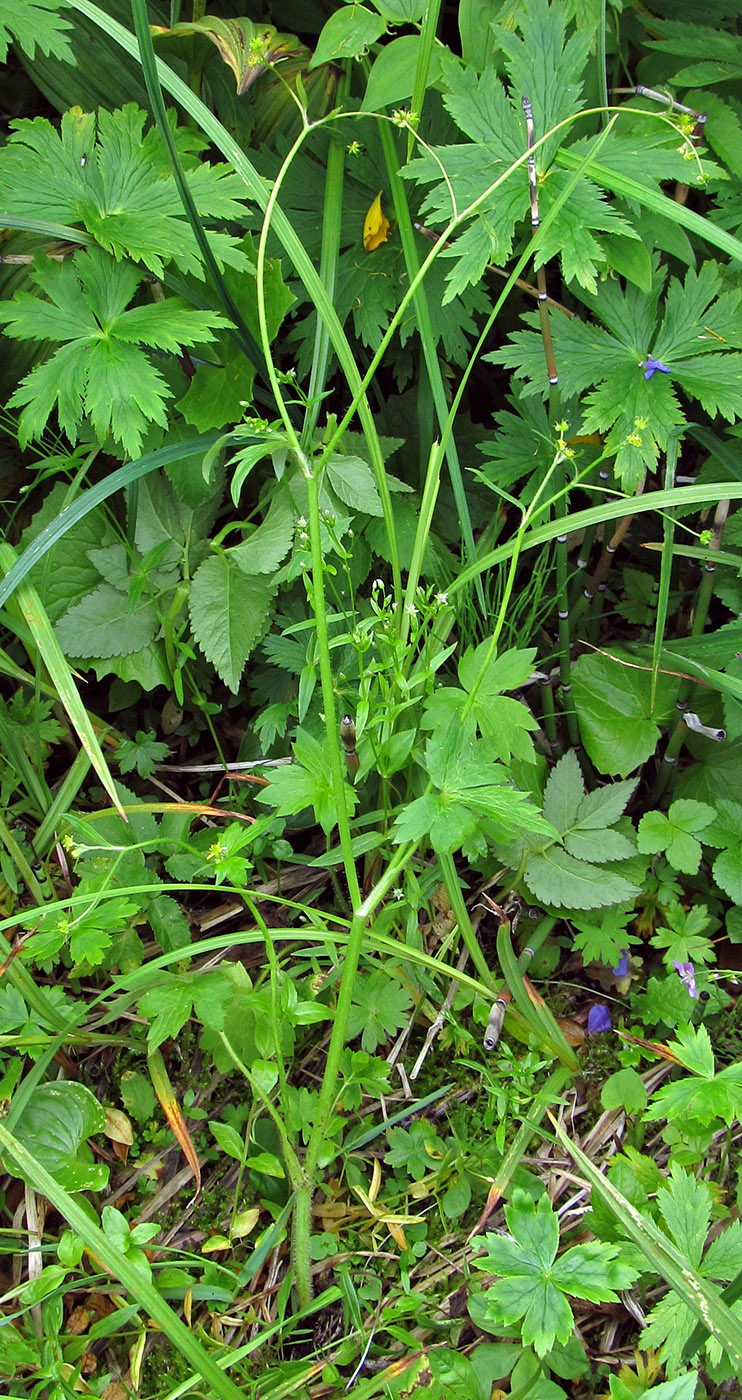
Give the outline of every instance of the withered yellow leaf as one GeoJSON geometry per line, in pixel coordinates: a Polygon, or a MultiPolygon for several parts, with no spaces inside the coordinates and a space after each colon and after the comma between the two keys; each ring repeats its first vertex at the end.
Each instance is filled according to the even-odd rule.
{"type": "Polygon", "coordinates": [[[382,243],[387,241],[390,225],[389,221],[384,214],[381,207],[381,200],[382,190],[379,193],[368,210],[364,223],[363,236],[364,249],[368,252],[373,251],[382,243]]]}

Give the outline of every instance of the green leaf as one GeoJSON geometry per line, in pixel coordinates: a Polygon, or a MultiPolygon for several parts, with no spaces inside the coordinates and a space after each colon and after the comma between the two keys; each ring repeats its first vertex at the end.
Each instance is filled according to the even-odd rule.
{"type": "Polygon", "coordinates": [[[674,1041],[669,1042],[670,1047],[684,1066],[693,1073],[711,1080],[714,1074],[714,1057],[708,1029],[702,1024],[697,1027],[686,1024],[679,1028],[674,1041]]]}
{"type": "Polygon", "coordinates": [[[175,952],[175,948],[188,948],[190,940],[190,924],[178,903],[168,895],[156,895],[147,905],[147,917],[159,948],[165,953],[175,952]]]}
{"type": "Polygon", "coordinates": [[[623,904],[635,897],[639,891],[636,885],[621,874],[575,858],[559,846],[554,845],[532,855],[527,860],[524,873],[527,884],[536,899],[557,907],[577,909],[598,909],[614,904],[623,904]]]}
{"type": "Polygon", "coordinates": [[[359,4],[337,10],[324,24],[314,53],[309,64],[310,71],[324,63],[333,63],[343,58],[358,58],[386,31],[386,20],[359,4]]]}
{"type": "Polygon", "coordinates": [[[573,696],[587,755],[601,773],[627,775],[654,755],[660,736],[660,724],[671,717],[675,686],[669,681],[659,685],[654,714],[651,707],[650,675],[621,664],[619,658],[584,655],[572,667],[573,696]]]}
{"type": "Polygon", "coordinates": [[[373,473],[367,462],[356,456],[345,456],[334,452],[329,458],[327,464],[327,473],[329,481],[337,495],[344,503],[352,508],[373,516],[383,516],[383,509],[373,473]]]}
{"type": "Polygon", "coordinates": [[[58,639],[68,655],[86,658],[125,656],[142,650],[154,639],[159,627],[159,621],[154,607],[149,598],[142,597],[133,609],[127,596],[107,583],[102,583],[80,602],[65,612],[58,621],[55,628],[58,639]]]}
{"type": "Polygon", "coordinates": [[[61,12],[68,8],[66,0],[0,0],[0,63],[6,63],[9,42],[14,38],[30,58],[34,59],[37,47],[44,53],[64,62],[73,62],[73,56],[67,34],[72,27],[63,17],[61,12]]]}
{"type": "Polygon", "coordinates": [[[620,1246],[603,1242],[592,1241],[569,1249],[555,1261],[551,1276],[556,1285],[573,1295],[593,1302],[618,1301],[618,1291],[629,1287],[636,1277],[636,1269],[617,1257],[620,1253],[620,1246]]]}
{"type": "MultiPolygon", "coordinates": [[[[175,260],[179,270],[204,279],[202,256],[184,211],[165,148],[155,128],[142,134],[147,115],[133,103],[113,112],[101,108],[97,119],[75,107],[63,115],[59,132],[44,118],[16,122],[8,145],[0,151],[0,180],[3,186],[4,212],[15,217],[83,227],[118,261],[128,257],[143,263],[156,277],[162,277],[166,263],[175,260]]],[[[187,165],[186,177],[199,213],[206,222],[240,220],[244,214],[244,185],[236,174],[195,158],[195,151],[202,149],[204,139],[182,128],[175,133],[182,161],[187,165]]],[[[212,229],[208,237],[218,264],[227,261],[244,270],[248,263],[235,237],[212,229]]]]}
{"type": "Polygon", "coordinates": [[[639,850],[651,854],[663,851],[673,868],[685,874],[696,874],[699,868],[702,852],[700,842],[690,833],[703,829],[713,821],[715,814],[714,810],[706,804],[689,799],[680,799],[672,804],[667,815],[657,812],[647,812],[639,823],[637,834],[639,850]]]}
{"type": "Polygon", "coordinates": [[[578,931],[573,942],[573,948],[582,953],[584,963],[599,961],[612,968],[618,965],[623,952],[631,945],[640,941],[636,936],[627,932],[628,924],[634,921],[635,913],[633,907],[623,908],[613,906],[603,913],[599,922],[576,918],[571,922],[578,931]]]}
{"type": "Polygon", "coordinates": [[[678,1163],[672,1162],[670,1166],[670,1181],[656,1194],[661,1215],[679,1249],[687,1256],[692,1267],[697,1268],[701,1261],[711,1220],[712,1200],[709,1187],[704,1181],[698,1181],[678,1163]]]}
{"type": "Polygon", "coordinates": [[[742,845],[729,848],[718,855],[713,864],[712,870],[715,881],[724,892],[733,902],[735,906],[742,906],[742,845]]]}
{"type": "Polygon", "coordinates": [[[198,567],[192,582],[189,606],[194,637],[207,659],[212,662],[221,678],[233,693],[237,693],[246,660],[266,629],[273,588],[270,584],[244,574],[225,554],[219,553],[211,556],[198,567]]]}
{"type": "Polygon", "coordinates": [[[409,989],[402,986],[389,972],[380,970],[357,978],[353,991],[353,1002],[348,1020],[345,1039],[349,1043],[360,1034],[362,1049],[371,1054],[407,1023],[412,1002],[412,995],[409,989]]]}
{"type": "MultiPolygon", "coordinates": [[[[367,80],[362,107],[363,111],[378,111],[393,103],[400,103],[412,97],[415,77],[420,51],[421,39],[419,35],[404,35],[393,39],[383,47],[374,60],[367,80]]],[[[437,83],[441,73],[441,62],[437,44],[431,53],[428,74],[428,84],[437,83]]]]}
{"type": "Polygon", "coordinates": [[[575,751],[571,750],[557,762],[549,777],[544,793],[544,815],[561,835],[570,828],[576,819],[580,805],[585,795],[584,782],[575,751]]]}
{"type": "Polygon", "coordinates": [[[138,1070],[126,1070],[121,1074],[120,1089],[123,1104],[127,1112],[140,1124],[146,1122],[154,1113],[157,1101],[150,1080],[138,1070]]]}
{"type": "Polygon", "coordinates": [[[149,778],[158,764],[167,758],[169,751],[167,743],[156,740],[154,730],[143,731],[137,730],[134,740],[124,737],[120,743],[118,750],[119,772],[126,773],[136,770],[140,777],[149,778]]]}
{"type": "MultiPolygon", "coordinates": [[[[317,820],[328,836],[337,824],[337,815],[331,769],[327,744],[321,744],[305,730],[299,729],[295,743],[295,762],[289,766],[271,771],[269,785],[257,794],[257,800],[275,807],[278,815],[291,815],[313,806],[317,820]]],[[[360,796],[350,784],[345,784],[343,790],[348,816],[352,816],[360,796]]]]}
{"type": "Polygon", "coordinates": [[[281,483],[273,495],[264,520],[242,544],[234,547],[228,551],[228,556],[243,573],[250,575],[271,573],[277,569],[291,547],[295,530],[296,512],[288,489],[281,483]]]}
{"type": "Polygon", "coordinates": [[[242,1160],[244,1152],[244,1142],[239,1133],[229,1124],[211,1120],[209,1127],[220,1148],[229,1156],[238,1161],[242,1160]]]}
{"type": "Polygon", "coordinates": [[[164,404],[173,394],[140,345],[166,350],[213,339],[213,328],[226,323],[215,313],[197,312],[175,298],[144,307],[128,307],[142,280],[142,274],[128,264],[118,264],[100,250],[92,247],[60,262],[38,258],[33,277],[49,301],[21,291],[0,313],[10,335],[23,339],[48,340],[61,346],[26,375],[9,402],[14,406],[25,406],[19,425],[22,446],[42,433],[55,406],[61,427],[73,443],[77,440],[84,416],[88,416],[101,444],[110,432],[132,457],[138,455],[147,423],[168,424],[164,404]]]}
{"type": "Polygon", "coordinates": [[[167,1039],[177,1037],[190,1016],[193,1003],[192,985],[190,980],[170,976],[166,982],[162,982],[139,999],[139,1009],[142,1014],[153,1018],[149,1027],[147,1044],[149,1053],[155,1050],[167,1039]]]}
{"type": "Polygon", "coordinates": [[[646,1106],[647,1100],[646,1088],[640,1075],[634,1069],[628,1068],[610,1075],[603,1085],[601,1092],[601,1106],[607,1111],[622,1109],[629,1114],[641,1112],[646,1106]]]}
{"type": "Polygon", "coordinates": [[[35,1089],[32,1098],[21,1111],[15,1126],[17,1138],[46,1170],[68,1191],[105,1189],[109,1173],[108,1168],[95,1163],[86,1138],[104,1131],[105,1121],[103,1110],[91,1091],[81,1084],[68,1082],[42,1084],[35,1089]]]}
{"type": "Polygon", "coordinates": [[[632,1282],[636,1271],[617,1259],[619,1246],[599,1243],[576,1246],[557,1259],[559,1222],[546,1193],[542,1196],[536,1208],[531,1197],[517,1188],[513,1194],[513,1204],[504,1210],[511,1238],[487,1234],[484,1241],[485,1255],[472,1260],[475,1267],[500,1274],[501,1278],[485,1292],[487,1315],[494,1320],[511,1324],[523,1317],[523,1343],[533,1345],[539,1357],[546,1355],[556,1340],[567,1342],[573,1329],[575,1319],[563,1293],[596,1301],[616,1299],[616,1289],[625,1288],[632,1282]]]}

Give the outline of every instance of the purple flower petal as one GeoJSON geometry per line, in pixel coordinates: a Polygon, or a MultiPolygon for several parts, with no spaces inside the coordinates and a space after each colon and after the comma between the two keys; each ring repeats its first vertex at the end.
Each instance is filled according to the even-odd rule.
{"type": "Polygon", "coordinates": [[[611,1016],[607,1006],[597,1003],[590,1007],[588,1018],[588,1032],[591,1034],[603,1033],[611,1029],[611,1016]]]}
{"type": "Polygon", "coordinates": [[[698,995],[695,977],[694,965],[690,962],[682,962],[673,960],[673,967],[678,973],[682,982],[686,987],[691,998],[696,999],[698,995]]]}
{"type": "Polygon", "coordinates": [[[629,955],[628,950],[623,950],[618,965],[612,969],[613,975],[617,978],[622,978],[628,976],[628,961],[629,955]]]}
{"type": "Polygon", "coordinates": [[[661,361],[656,359],[649,354],[645,361],[639,362],[640,366],[645,369],[645,380],[650,380],[656,371],[669,374],[671,369],[661,361]]]}

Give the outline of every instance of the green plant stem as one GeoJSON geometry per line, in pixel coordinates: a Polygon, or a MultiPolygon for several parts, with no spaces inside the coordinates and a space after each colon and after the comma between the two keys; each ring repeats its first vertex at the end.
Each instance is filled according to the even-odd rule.
{"type": "Polygon", "coordinates": [[[414,132],[418,129],[429,78],[431,60],[437,32],[441,8],[441,0],[427,0],[422,22],[410,111],[410,125],[411,129],[408,133],[407,152],[407,160],[409,163],[414,143],[414,132]]]}
{"type": "Polygon", "coordinates": [[[398,851],[380,880],[362,904],[354,902],[354,912],[348,933],[345,956],[325,1068],[315,1113],[314,1125],[303,1163],[304,1180],[296,1195],[293,1224],[292,1247],[300,1306],[307,1307],[311,1292],[309,1269],[311,1226],[311,1205],[315,1179],[330,1120],[336,1101],[338,1080],[348,1018],[351,1007],[355,980],[367,923],[383,898],[401,874],[418,844],[410,843],[398,851]]]}
{"type": "MultiPolygon", "coordinates": [[[[432,395],[457,510],[466,557],[473,561],[476,557],[476,548],[464,481],[449,414],[446,392],[431,320],[425,284],[420,275],[420,266],[404,183],[399,173],[399,165],[393,133],[387,120],[378,120],[378,127],[391,189],[405,264],[411,286],[414,290],[412,298],[428,381],[432,395]]],[[[478,580],[477,592],[480,605],[484,610],[484,598],[481,581],[478,580]]],[[[431,45],[435,35],[435,26],[431,34],[431,45]]]]}
{"type": "Polygon", "coordinates": [[[276,1109],[268,1093],[263,1090],[256,1075],[244,1063],[234,1049],[225,1033],[219,1029],[218,1034],[234,1064],[249,1084],[254,1098],[260,1101],[276,1127],[282,1145],[288,1177],[295,1191],[305,1182],[304,1172],[290,1139],[283,1119],[276,1109]]]}
{"type": "MultiPolygon", "coordinates": [[[[686,738],[687,730],[682,714],[687,708],[693,684],[692,679],[684,679],[678,691],[677,706],[680,713],[665,750],[661,767],[658,772],[653,791],[655,800],[664,793],[671,784],[676,771],[677,760],[686,738]]],[[[701,636],[705,629],[712,597],[716,565],[707,561],[698,591],[691,636],[701,636]]],[[[730,506],[730,498],[725,498],[717,503],[711,549],[719,550],[724,529],[730,506]]]]}
{"type": "Polygon", "coordinates": [[[555,754],[559,752],[561,747],[558,741],[553,690],[551,682],[549,679],[541,683],[539,688],[541,697],[542,719],[545,734],[555,754]]]}
{"type": "Polygon", "coordinates": [[[287,1085],[286,1069],[281,1046],[280,1026],[279,1022],[280,1008],[279,966],[271,931],[265,922],[254,900],[246,893],[245,903],[262,934],[265,949],[269,964],[271,993],[271,1024],[274,1053],[278,1072],[280,1096],[285,1096],[287,1085]]]}
{"type": "MultiPolygon", "coordinates": [[[[322,239],[319,274],[330,301],[334,302],[337,282],[342,216],[345,161],[345,146],[331,137],[327,154],[324,203],[322,222],[322,239]]],[[[302,449],[309,454],[311,450],[313,436],[319,417],[323,392],[326,384],[330,350],[330,338],[328,326],[318,313],[314,342],[307,405],[301,439],[302,449]]],[[[349,87],[349,66],[346,60],[337,93],[338,104],[343,101],[349,87]]]]}
{"type": "MultiPolygon", "coordinates": [[[[650,713],[654,709],[668,609],[670,586],[673,564],[673,548],[675,533],[674,513],[668,512],[663,515],[663,544],[654,635],[650,713]]],[[[669,489],[674,485],[678,456],[678,445],[679,433],[677,428],[670,433],[666,457],[665,478],[665,488],[669,489]]]]}

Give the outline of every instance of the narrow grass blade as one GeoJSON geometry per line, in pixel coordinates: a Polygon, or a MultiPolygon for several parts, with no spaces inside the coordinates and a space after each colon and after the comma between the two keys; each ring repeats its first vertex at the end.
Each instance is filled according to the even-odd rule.
{"type": "Polygon", "coordinates": [[[155,1048],[148,1056],[148,1068],[154,1090],[172,1131],[182,1150],[196,1182],[196,1195],[201,1193],[201,1172],[197,1153],[185,1123],[181,1109],[176,1097],[160,1050],[155,1048]]]}
{"type": "MultiPolygon", "coordinates": [[[[53,630],[48,616],[35,589],[26,582],[18,590],[18,603],[55,689],[86,754],[118,811],[124,816],[114,783],[93,728],[74,681],[72,673],[53,630]]],[[[0,544],[0,567],[9,572],[16,562],[16,553],[9,544],[0,544]]]]}
{"type": "MultiPolygon", "coordinates": [[[[698,236],[721,251],[727,253],[735,262],[742,262],[742,242],[709,220],[664,194],[602,164],[592,163],[589,176],[599,185],[622,197],[635,202],[643,207],[660,214],[698,236]]],[[[576,169],[581,157],[571,150],[561,147],[556,155],[556,163],[567,169],[576,169]]]]}
{"type": "Polygon", "coordinates": [[[582,1150],[573,1142],[560,1124],[550,1115],[553,1129],[562,1144],[570,1154],[586,1179],[616,1216],[625,1232],[639,1247],[653,1270],[671,1286],[694,1315],[720,1344],[738,1367],[742,1366],[742,1321],[723,1301],[719,1290],[695,1270],[684,1256],[648,1217],[644,1216],[595,1166],[582,1150]]]}
{"type": "Polygon", "coordinates": [[[177,443],[148,454],[116,470],[80,496],[43,529],[33,542],[13,564],[8,566],[5,578],[0,583],[0,608],[4,605],[15,589],[34,566],[69,529],[99,504],[121,489],[158,468],[195,455],[206,455],[218,439],[218,434],[210,433],[199,438],[177,443]]]}
{"type": "Polygon", "coordinates": [[[50,1202],[103,1265],[123,1286],[132,1299],[137,1302],[185,1360],[199,1374],[218,1400],[244,1400],[244,1394],[219,1367],[216,1362],[143,1274],[91,1219],[88,1211],[71,1195],[49,1173],[0,1122],[0,1148],[10,1161],[14,1163],[36,1190],[50,1202]]]}

